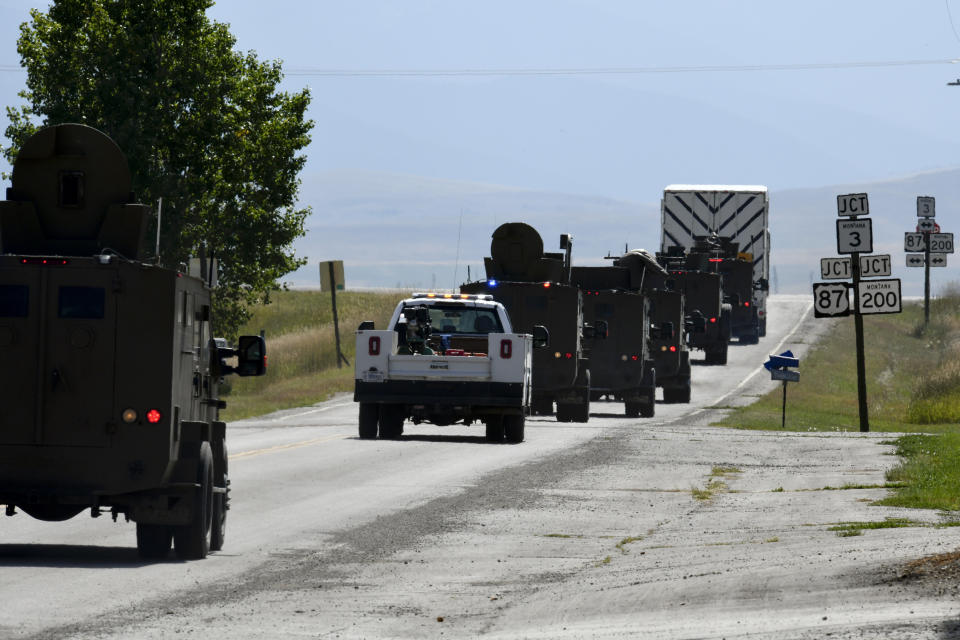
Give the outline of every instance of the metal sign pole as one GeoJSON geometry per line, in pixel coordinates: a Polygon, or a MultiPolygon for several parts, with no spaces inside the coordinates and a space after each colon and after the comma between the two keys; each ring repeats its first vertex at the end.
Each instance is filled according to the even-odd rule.
{"type": "Polygon", "coordinates": [[[783,395],[782,412],[782,416],[781,429],[785,428],[785,415],[787,392],[787,382],[785,379],[783,382],[783,395]]]}
{"type": "Polygon", "coordinates": [[[925,244],[924,253],[924,308],[925,328],[929,324],[930,298],[930,233],[925,231],[923,235],[925,244]]]}
{"type": "Polygon", "coordinates": [[[859,253],[852,253],[851,258],[851,264],[854,300],[854,314],[856,341],[857,373],[860,432],[869,432],[869,424],[866,387],[865,364],[863,329],[863,323],[858,292],[860,280],[860,266],[859,253]]]}

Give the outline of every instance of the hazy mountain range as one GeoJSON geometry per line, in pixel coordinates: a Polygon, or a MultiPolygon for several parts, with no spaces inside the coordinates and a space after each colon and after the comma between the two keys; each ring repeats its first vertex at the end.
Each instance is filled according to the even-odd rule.
{"type": "MultiPolygon", "coordinates": [[[[541,231],[546,249],[556,251],[560,233],[574,234],[574,264],[604,264],[603,256],[621,253],[625,247],[656,249],[659,241],[660,206],[658,193],[652,202],[635,202],[444,179],[357,170],[338,170],[304,175],[300,201],[313,207],[305,236],[296,243],[297,254],[309,259],[308,265],[284,279],[297,287],[318,286],[317,261],[341,258],[345,263],[347,287],[379,287],[450,288],[466,280],[468,266],[472,279],[482,277],[482,258],[489,254],[490,235],[501,222],[524,221],[541,231]]],[[[960,169],[946,169],[870,183],[830,185],[814,189],[771,190],[772,282],[780,293],[809,292],[810,282],[819,280],[819,258],[837,255],[835,238],[836,196],[841,193],[868,192],[873,223],[875,253],[891,253],[895,276],[904,279],[904,295],[922,295],[922,269],[904,267],[903,232],[915,230],[917,194],[937,197],[937,219],[944,231],[960,232],[955,213],[960,205],[960,169]]],[[[933,270],[934,289],[953,279],[951,267],[933,270]]]]}

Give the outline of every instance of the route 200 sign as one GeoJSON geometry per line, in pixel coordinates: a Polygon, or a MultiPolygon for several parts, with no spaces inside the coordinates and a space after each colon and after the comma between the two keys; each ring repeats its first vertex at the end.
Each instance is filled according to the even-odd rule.
{"type": "Polygon", "coordinates": [[[857,285],[858,310],[860,314],[874,314],[901,313],[901,283],[899,279],[888,279],[886,280],[876,280],[860,281],[857,285]]]}
{"type": "Polygon", "coordinates": [[[829,317],[842,317],[850,314],[850,306],[848,292],[848,284],[843,282],[822,282],[813,284],[814,304],[814,314],[816,318],[829,317]]]}

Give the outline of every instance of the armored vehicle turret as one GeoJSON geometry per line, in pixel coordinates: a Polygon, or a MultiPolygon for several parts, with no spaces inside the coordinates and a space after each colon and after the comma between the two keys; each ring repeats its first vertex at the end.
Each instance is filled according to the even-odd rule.
{"type": "Polygon", "coordinates": [[[145,262],[141,246],[150,210],[134,198],[126,157],[109,137],[92,128],[74,123],[45,127],[25,142],[13,166],[12,183],[0,205],[0,360],[0,493],[8,517],[20,510],[41,520],[65,520],[88,508],[95,517],[104,511],[136,522],[137,547],[142,557],[165,558],[173,542],[179,558],[196,559],[223,546],[229,486],[224,422],[219,420],[218,380],[225,374],[260,375],[265,372],[265,346],[262,336],[241,336],[238,349],[218,348],[213,337],[210,297],[211,276],[202,279],[145,262]]]}

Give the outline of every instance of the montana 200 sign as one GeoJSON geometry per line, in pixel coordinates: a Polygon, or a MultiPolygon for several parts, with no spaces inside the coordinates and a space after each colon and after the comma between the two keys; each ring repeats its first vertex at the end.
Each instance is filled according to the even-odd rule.
{"type": "Polygon", "coordinates": [[[857,285],[858,312],[864,314],[901,313],[901,288],[899,279],[888,279],[886,280],[879,280],[861,281],[857,285]]]}

